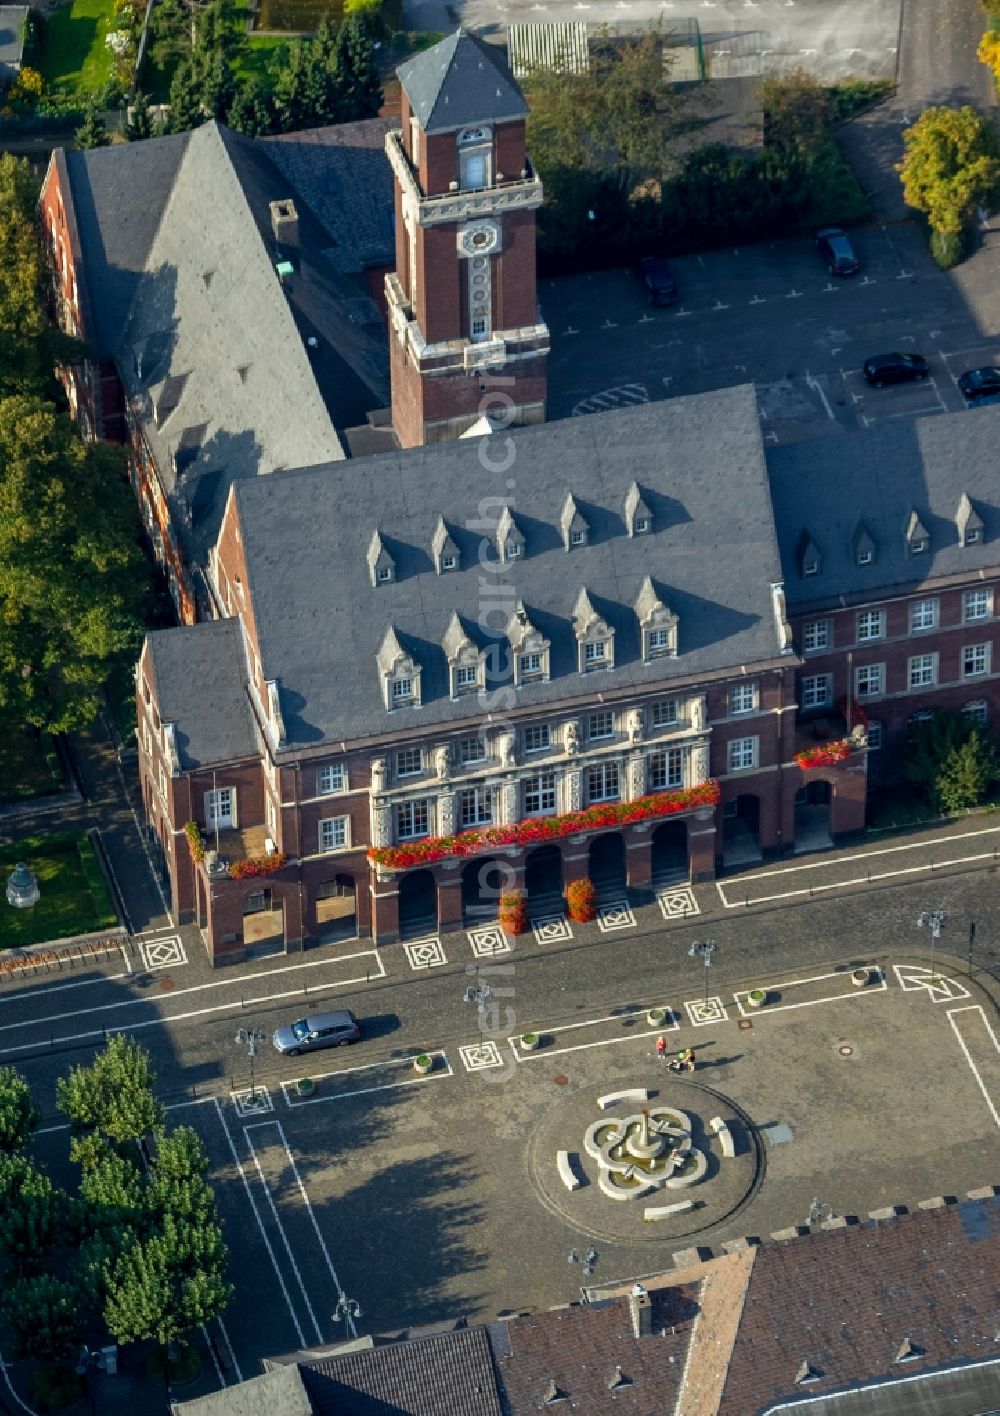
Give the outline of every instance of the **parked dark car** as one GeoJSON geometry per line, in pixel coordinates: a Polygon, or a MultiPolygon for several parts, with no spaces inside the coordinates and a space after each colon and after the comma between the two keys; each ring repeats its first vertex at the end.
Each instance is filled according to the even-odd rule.
{"type": "Polygon", "coordinates": [[[863,376],[872,387],[879,388],[884,385],[925,380],[929,375],[929,367],[926,359],[922,355],[897,352],[868,357],[862,368],[863,376]]]}
{"type": "Polygon", "coordinates": [[[654,307],[662,307],[676,303],[679,297],[676,282],[665,260],[658,257],[647,257],[640,260],[640,276],[649,294],[650,302],[654,307]]]}
{"type": "Polygon", "coordinates": [[[1000,393],[1000,368],[993,366],[985,366],[964,372],[958,379],[958,387],[968,401],[977,400],[990,395],[1000,393]]]}
{"type": "Polygon", "coordinates": [[[360,1039],[361,1031],[357,1018],[350,1010],[339,1010],[332,1012],[315,1014],[276,1029],[272,1036],[272,1043],[276,1050],[286,1055],[295,1056],[302,1052],[311,1051],[354,1043],[360,1039]]]}
{"type": "Polygon", "coordinates": [[[1000,404],[1000,390],[998,392],[974,399],[969,404],[970,409],[1000,404]]]}
{"type": "Polygon", "coordinates": [[[829,227],[816,232],[816,243],[822,257],[826,262],[830,275],[844,276],[856,273],[860,267],[860,263],[854,252],[851,242],[843,230],[837,227],[829,227]]]}

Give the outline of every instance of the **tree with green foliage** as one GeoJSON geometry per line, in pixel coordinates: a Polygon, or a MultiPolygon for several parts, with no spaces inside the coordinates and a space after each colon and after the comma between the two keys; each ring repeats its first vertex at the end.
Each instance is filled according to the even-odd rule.
{"type": "Polygon", "coordinates": [[[962,712],[949,710],[935,710],[928,718],[912,724],[904,760],[906,778],[921,789],[934,809],[944,811],[957,811],[981,802],[991,781],[1000,776],[1000,766],[991,742],[970,716],[962,712]]]}
{"type": "Polygon", "coordinates": [[[226,122],[238,90],[237,80],[230,60],[220,51],[216,51],[208,63],[203,76],[201,88],[201,101],[210,116],[222,122],[226,122]]]}
{"type": "Polygon", "coordinates": [[[348,13],[338,29],[330,53],[340,105],[331,105],[335,114],[325,121],[352,121],[377,116],[383,100],[381,78],[377,66],[370,22],[363,13],[348,13]],[[343,114],[342,118],[336,116],[337,112],[343,114]]]}
{"type": "Polygon", "coordinates": [[[129,141],[139,141],[151,137],[153,133],[153,122],[149,96],[141,91],[137,91],[134,97],[126,131],[129,141]]]}
{"type": "Polygon", "coordinates": [[[938,799],[945,811],[953,813],[974,807],[983,802],[991,785],[1000,775],[1000,766],[995,749],[981,730],[975,728],[963,742],[953,747],[944,759],[935,787],[938,799]]]}
{"type": "Polygon", "coordinates": [[[40,1117],[40,1109],[34,1100],[27,1082],[12,1066],[0,1066],[0,1154],[9,1156],[23,1151],[37,1128],[40,1117]]]}
{"type": "Polygon", "coordinates": [[[95,1131],[115,1143],[134,1141],[163,1132],[164,1116],[162,1105],[151,1094],[154,1078],[148,1053],[130,1036],[118,1033],[109,1038],[103,1051],[98,1053],[91,1064],[73,1067],[67,1076],[57,1080],[56,1103],[77,1131],[95,1131]]]}
{"type": "Polygon", "coordinates": [[[282,131],[295,131],[315,125],[315,113],[317,85],[311,43],[297,39],[283,51],[276,69],[273,90],[273,98],[282,131]]]}
{"type": "Polygon", "coordinates": [[[120,1343],[154,1339],[165,1347],[182,1340],[188,1332],[215,1317],[227,1307],[234,1291],[225,1277],[228,1254],[217,1222],[189,1222],[167,1213],[158,1232],[129,1248],[108,1267],[106,1278],[107,1296],[103,1315],[109,1330],[120,1343]]]}
{"type": "Polygon", "coordinates": [[[122,450],[104,442],[82,442],[72,421],[38,396],[13,396],[0,400],[0,623],[0,706],[17,720],[54,731],[70,731],[93,721],[112,657],[137,646],[142,632],[136,613],[141,590],[136,508],[125,478],[122,450]]]}
{"type": "Polygon", "coordinates": [[[912,207],[926,214],[932,235],[932,252],[939,264],[954,265],[962,256],[964,234],[979,205],[991,206],[996,199],[1000,177],[1000,143],[989,118],[977,113],[970,105],[960,108],[930,107],[904,132],[905,156],[896,169],[901,176],[905,201],[912,207]]]}
{"type": "Polygon", "coordinates": [[[52,1250],[59,1246],[74,1219],[74,1210],[69,1196],[53,1184],[49,1176],[27,1157],[18,1155],[0,1157],[0,1251],[12,1270],[21,1274],[35,1273],[47,1266],[52,1250]]]}
{"type": "Polygon", "coordinates": [[[83,125],[75,131],[75,141],[77,148],[84,150],[100,148],[110,145],[110,138],[103,117],[96,107],[92,105],[87,110],[83,125]]]}
{"type": "Polygon", "coordinates": [[[13,1338],[13,1356],[20,1358],[31,1358],[44,1362],[62,1362],[78,1351],[87,1329],[86,1310],[78,1284],[71,1279],[58,1278],[48,1273],[13,1278],[4,1292],[2,1308],[6,1325],[13,1338]]]}
{"type": "Polygon", "coordinates": [[[199,126],[206,120],[202,103],[200,77],[192,58],[186,57],[179,62],[170,84],[168,113],[165,126],[168,133],[183,133],[199,126]]]}
{"type": "Polygon", "coordinates": [[[239,87],[229,110],[228,123],[233,130],[250,137],[266,136],[274,131],[275,117],[270,98],[257,79],[249,79],[239,87]]]}

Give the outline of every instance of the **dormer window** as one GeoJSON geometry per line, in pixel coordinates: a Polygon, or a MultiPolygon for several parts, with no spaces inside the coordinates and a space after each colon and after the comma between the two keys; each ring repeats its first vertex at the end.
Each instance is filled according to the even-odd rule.
{"type": "Polygon", "coordinates": [[[515,542],[508,545],[507,550],[506,559],[515,559],[521,557],[523,549],[521,544],[515,542]]]}
{"type": "Polygon", "coordinates": [[[812,538],[807,532],[803,532],[799,544],[798,556],[801,573],[804,578],[820,574],[822,560],[820,550],[812,538]]]}
{"type": "Polygon", "coordinates": [[[930,543],[929,533],[915,510],[910,513],[905,533],[908,553],[912,555],[918,555],[925,554],[929,551],[930,543]]]}
{"type": "Polygon", "coordinates": [[[865,566],[871,564],[874,558],[872,550],[863,550],[858,552],[857,562],[859,566],[865,566]]]}
{"type": "Polygon", "coordinates": [[[573,620],[578,642],[578,669],[581,674],[595,670],[614,667],[614,632],[607,621],[596,610],[585,587],[580,591],[574,609],[573,620]]]}
{"type": "Polygon", "coordinates": [[[587,522],[579,510],[572,493],[568,493],[560,516],[560,522],[564,545],[567,551],[574,547],[584,546],[588,543],[589,535],[589,528],[587,522]]]}
{"type": "Polygon", "coordinates": [[[870,565],[874,562],[876,549],[874,540],[864,523],[859,521],[856,526],[852,538],[852,549],[856,565],[860,567],[865,567],[870,565]]]}
{"type": "Polygon", "coordinates": [[[524,552],[525,538],[516,523],[508,505],[503,507],[497,526],[496,539],[498,559],[504,563],[523,557],[524,552]]]}
{"type": "Polygon", "coordinates": [[[550,674],[550,643],[531,622],[523,603],[519,601],[507,626],[507,636],[513,654],[515,687],[536,681],[548,681],[550,674]]]}
{"type": "Polygon", "coordinates": [[[803,562],[803,575],[806,577],[813,576],[819,573],[820,563],[818,559],[809,559],[803,562]]]}
{"type": "Polygon", "coordinates": [[[474,642],[457,613],[453,613],[442,640],[442,645],[448,662],[450,695],[453,700],[478,691],[483,681],[482,657],[478,645],[474,642]]]}
{"type": "Polygon", "coordinates": [[[439,517],[432,540],[432,553],[437,573],[441,574],[457,570],[460,564],[460,558],[458,548],[449,531],[444,519],[439,517]]]}
{"type": "Polygon", "coordinates": [[[402,644],[394,627],[390,627],[386,632],[377,654],[377,664],[382,685],[385,708],[390,712],[403,707],[419,707],[421,703],[421,666],[402,644]]]}
{"type": "Polygon", "coordinates": [[[457,569],[458,565],[458,556],[450,555],[442,557],[441,566],[442,571],[451,571],[457,569]]]}
{"type": "Polygon", "coordinates": [[[678,618],[664,603],[650,577],[646,577],[635,604],[635,612],[640,625],[643,661],[647,663],[656,658],[676,655],[678,651],[678,618]]]}
{"type": "Polygon", "coordinates": [[[386,547],[380,533],[377,529],[373,534],[368,549],[367,558],[372,586],[376,586],[392,582],[395,577],[395,562],[386,547]]]}
{"type": "Polygon", "coordinates": [[[984,526],[981,518],[967,494],[963,492],[959,505],[956,517],[956,521],[959,537],[959,541],[962,546],[970,546],[981,542],[984,538],[984,526]]]}
{"type": "Polygon", "coordinates": [[[633,481],[629,487],[626,494],[624,510],[627,530],[630,537],[648,533],[652,526],[652,518],[650,509],[643,496],[638,484],[633,481]]]}
{"type": "Polygon", "coordinates": [[[407,676],[392,680],[392,706],[397,707],[410,702],[414,698],[413,680],[407,676]]]}

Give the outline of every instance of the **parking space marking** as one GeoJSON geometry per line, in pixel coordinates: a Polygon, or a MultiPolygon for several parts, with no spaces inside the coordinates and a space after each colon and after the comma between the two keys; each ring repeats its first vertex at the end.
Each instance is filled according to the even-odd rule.
{"type": "MultiPolygon", "coordinates": [[[[521,1034],[506,1038],[518,1063],[602,1047],[641,1040],[650,1041],[652,1030],[647,1028],[630,1034],[556,1048],[546,1047],[540,1050],[524,1051],[519,1046],[521,1034]]],[[[547,1036],[599,1026],[608,1023],[620,1023],[624,1020],[641,1018],[645,1010],[642,1006],[633,1012],[608,1015],[603,1017],[550,1027],[538,1027],[531,1030],[540,1036],[547,1036]]],[[[657,1027],[656,1032],[677,1031],[680,1025],[677,1016],[672,1010],[670,1017],[657,1027]]]]}
{"type": "Polygon", "coordinates": [[[710,997],[684,1001],[684,1006],[692,1026],[706,1026],[722,1022],[728,1021],[728,1014],[726,1006],[722,998],[718,996],[708,996],[710,997]]]}
{"type": "MultiPolygon", "coordinates": [[[[440,1058],[444,1064],[443,1069],[434,1068],[428,1073],[407,1078],[397,1082],[389,1082],[342,1092],[329,1096],[315,1096],[304,1098],[292,1097],[288,1089],[296,1084],[292,1081],[281,1081],[280,1085],[287,1105],[291,1109],[298,1109],[305,1106],[340,1101],[355,1097],[416,1085],[426,1082],[453,1076],[454,1072],[444,1049],[435,1049],[425,1052],[430,1059],[440,1058]]],[[[310,1074],[314,1081],[345,1076],[358,1072],[397,1067],[412,1067],[414,1060],[421,1053],[413,1052],[402,1058],[393,1058],[386,1061],[370,1063],[328,1072],[310,1074]]]]}
{"type": "Polygon", "coordinates": [[[768,1003],[758,1009],[745,1003],[753,989],[737,990],[732,996],[742,1017],[758,1017],[780,1011],[792,1010],[845,999],[888,992],[888,985],[884,971],[880,971],[879,983],[870,982],[859,988],[852,984],[850,972],[834,971],[804,978],[784,981],[772,984],[765,992],[773,991],[783,996],[785,990],[814,983],[821,983],[828,979],[836,979],[847,985],[841,991],[818,998],[794,1002],[768,1003]]]}
{"type": "Polygon", "coordinates": [[[893,970],[900,988],[906,992],[926,992],[933,1002],[952,1001],[971,996],[969,990],[952,978],[922,966],[893,964],[893,970]]]}
{"type": "Polygon", "coordinates": [[[984,1050],[987,1062],[996,1076],[1000,1076],[1000,1041],[990,1024],[981,1005],[970,1005],[965,1007],[949,1010],[947,1014],[948,1020],[995,1123],[1000,1129],[1000,1113],[980,1070],[973,1058],[968,1044],[955,1020],[959,1014],[975,1014],[978,1022],[989,1038],[995,1058],[987,1046],[984,1050]]]}

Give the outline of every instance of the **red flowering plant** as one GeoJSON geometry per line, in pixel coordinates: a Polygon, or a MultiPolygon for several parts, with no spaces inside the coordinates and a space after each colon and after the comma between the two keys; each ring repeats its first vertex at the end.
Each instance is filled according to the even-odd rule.
{"type": "Polygon", "coordinates": [[[249,857],[232,863],[227,867],[230,877],[238,879],[269,876],[278,872],[287,864],[288,856],[284,853],[275,853],[270,855],[255,857],[249,857]]]}
{"type": "Polygon", "coordinates": [[[795,761],[802,769],[834,765],[844,760],[855,750],[848,738],[842,738],[816,747],[800,751],[795,754],[795,761]]]}
{"type": "Polygon", "coordinates": [[[487,827],[395,846],[370,848],[367,853],[369,860],[390,870],[405,869],[415,865],[427,865],[442,859],[471,857],[491,849],[540,843],[587,831],[610,828],[665,817],[704,806],[714,806],[721,796],[718,781],[709,780],[695,787],[645,796],[629,802],[604,804],[561,815],[533,818],[509,825],[487,827]]]}
{"type": "Polygon", "coordinates": [[[571,881],[566,890],[566,899],[567,913],[571,921],[585,923],[595,920],[597,913],[597,893],[593,881],[588,878],[571,881]]]}
{"type": "Polygon", "coordinates": [[[192,858],[195,862],[200,863],[205,859],[205,849],[199,826],[194,820],[188,820],[183,828],[192,858]]]}
{"type": "Polygon", "coordinates": [[[523,895],[517,892],[511,892],[502,894],[499,905],[499,920],[501,927],[505,934],[516,936],[525,933],[528,927],[528,918],[526,901],[523,895]]]}

